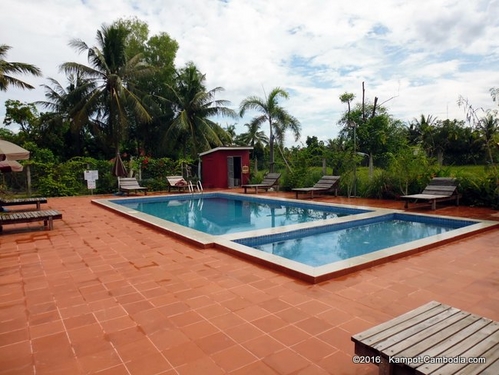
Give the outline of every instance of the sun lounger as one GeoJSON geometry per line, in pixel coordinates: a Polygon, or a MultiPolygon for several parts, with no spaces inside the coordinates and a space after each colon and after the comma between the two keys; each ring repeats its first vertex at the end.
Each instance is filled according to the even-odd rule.
{"type": "Polygon", "coordinates": [[[261,189],[267,190],[274,187],[279,188],[278,181],[281,175],[280,173],[268,173],[260,184],[250,184],[242,185],[245,194],[247,193],[247,189],[251,188],[255,188],[255,193],[258,194],[258,190],[261,189]]]}
{"type": "Polygon", "coordinates": [[[379,366],[379,374],[469,374],[499,374],[499,323],[492,320],[433,301],[386,322],[355,335],[351,338],[355,345],[355,352],[354,363],[370,363],[379,366]]]}
{"type": "Polygon", "coordinates": [[[170,192],[172,188],[176,189],[179,191],[184,191],[189,188],[188,187],[188,182],[182,177],[184,176],[167,176],[167,180],[169,184],[168,189],[169,193],[170,192]]]}
{"type": "Polygon", "coordinates": [[[129,178],[128,177],[126,178],[120,178],[119,181],[119,187],[120,191],[125,192],[126,192],[128,196],[131,191],[143,191],[146,196],[148,188],[140,186],[137,180],[133,177],[129,178]]]}
{"type": "Polygon", "coordinates": [[[414,203],[421,201],[431,203],[432,209],[435,210],[437,202],[452,200],[456,200],[456,205],[459,205],[459,201],[460,195],[457,190],[457,184],[455,179],[444,177],[434,177],[421,194],[416,194],[401,196],[401,199],[405,200],[404,208],[407,209],[410,201],[414,203]]]}
{"type": "Polygon", "coordinates": [[[314,197],[314,193],[326,193],[330,192],[334,190],[336,197],[337,195],[338,188],[340,176],[323,176],[313,187],[297,188],[292,189],[296,194],[297,200],[300,193],[306,194],[310,193],[312,200],[314,197]]]}
{"type": "Polygon", "coordinates": [[[14,198],[10,199],[4,198],[0,198],[0,208],[6,206],[10,206],[29,205],[33,204],[35,205],[37,210],[41,210],[41,204],[43,203],[47,203],[47,199],[45,198],[14,198]]]}
{"type": "Polygon", "coordinates": [[[55,210],[39,210],[35,211],[26,211],[10,212],[0,213],[0,232],[2,231],[3,225],[21,223],[27,223],[31,222],[44,221],[44,226],[49,230],[53,230],[53,220],[62,219],[62,214],[55,210]]]}

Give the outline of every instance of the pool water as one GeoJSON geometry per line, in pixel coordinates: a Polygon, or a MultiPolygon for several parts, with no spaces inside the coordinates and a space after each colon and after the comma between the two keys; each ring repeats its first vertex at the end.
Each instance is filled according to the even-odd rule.
{"type": "Polygon", "coordinates": [[[324,228],[306,231],[296,231],[290,234],[241,239],[235,242],[269,253],[315,267],[351,258],[424,238],[441,234],[476,223],[467,221],[428,219],[422,219],[416,216],[396,214],[386,216],[359,222],[340,225],[331,225],[324,228]]]}
{"type": "Polygon", "coordinates": [[[176,199],[118,200],[114,202],[126,207],[193,229],[212,235],[220,235],[239,232],[279,227],[335,218],[366,212],[366,210],[321,206],[316,206],[304,203],[292,204],[280,201],[259,200],[255,198],[241,199],[214,196],[211,197],[176,199]]]}

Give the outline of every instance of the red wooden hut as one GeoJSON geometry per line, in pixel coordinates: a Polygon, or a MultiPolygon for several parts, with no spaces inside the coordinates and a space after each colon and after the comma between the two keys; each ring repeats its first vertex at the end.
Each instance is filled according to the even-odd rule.
{"type": "Polygon", "coordinates": [[[218,147],[208,151],[199,154],[201,161],[201,175],[202,183],[205,188],[229,188],[238,187],[249,182],[250,152],[254,147],[241,147],[235,146],[233,147],[218,147]]]}

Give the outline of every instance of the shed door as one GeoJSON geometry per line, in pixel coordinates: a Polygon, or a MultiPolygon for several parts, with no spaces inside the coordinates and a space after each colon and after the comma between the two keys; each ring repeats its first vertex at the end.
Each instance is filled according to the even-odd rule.
{"type": "Polygon", "coordinates": [[[230,156],[228,156],[227,159],[227,163],[228,183],[228,188],[233,188],[234,186],[234,157],[230,156]]]}

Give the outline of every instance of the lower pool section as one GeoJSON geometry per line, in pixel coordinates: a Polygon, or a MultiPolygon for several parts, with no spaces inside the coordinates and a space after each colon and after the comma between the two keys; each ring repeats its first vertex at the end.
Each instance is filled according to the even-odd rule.
{"type": "Polygon", "coordinates": [[[321,266],[371,253],[380,250],[422,239],[427,237],[441,235],[453,230],[475,224],[477,222],[469,221],[431,218],[394,213],[361,220],[350,221],[345,223],[328,225],[312,229],[292,231],[284,234],[271,235],[235,240],[235,242],[275,255],[314,267],[321,266]]]}

